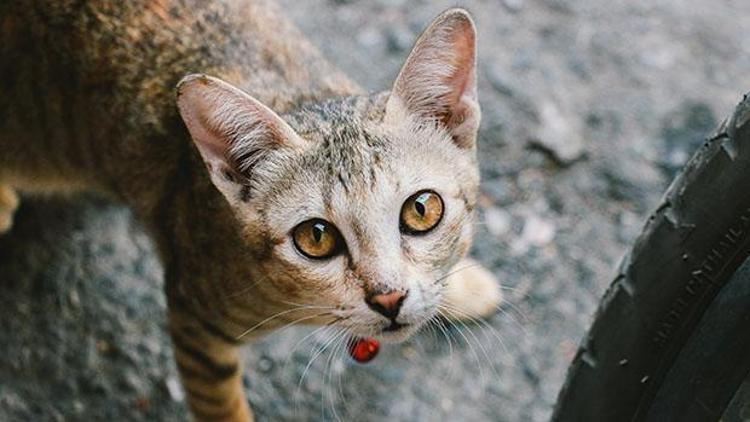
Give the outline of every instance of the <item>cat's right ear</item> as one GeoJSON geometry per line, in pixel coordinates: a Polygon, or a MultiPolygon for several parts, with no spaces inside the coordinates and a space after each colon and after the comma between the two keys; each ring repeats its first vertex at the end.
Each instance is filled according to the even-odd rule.
{"type": "Polygon", "coordinates": [[[305,141],[284,121],[273,111],[241,90],[219,79],[201,74],[193,74],[185,77],[177,84],[177,103],[183,120],[209,171],[212,181],[231,204],[246,197],[245,193],[253,172],[253,168],[271,152],[280,148],[295,149],[305,148],[305,141]]]}
{"type": "Polygon", "coordinates": [[[386,106],[385,121],[401,122],[410,114],[425,123],[437,125],[447,131],[452,137],[456,145],[463,148],[473,148],[480,120],[480,111],[477,97],[476,74],[476,30],[472,18],[466,10],[457,8],[445,11],[435,19],[419,38],[402,68],[395,82],[386,106]]]}

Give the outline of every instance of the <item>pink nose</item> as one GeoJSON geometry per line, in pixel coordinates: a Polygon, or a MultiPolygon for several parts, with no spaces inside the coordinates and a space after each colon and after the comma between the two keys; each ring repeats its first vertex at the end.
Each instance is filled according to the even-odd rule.
{"type": "Polygon", "coordinates": [[[368,306],[373,310],[392,320],[396,318],[406,297],[406,292],[395,291],[391,291],[386,293],[377,294],[367,297],[365,300],[368,306]]]}

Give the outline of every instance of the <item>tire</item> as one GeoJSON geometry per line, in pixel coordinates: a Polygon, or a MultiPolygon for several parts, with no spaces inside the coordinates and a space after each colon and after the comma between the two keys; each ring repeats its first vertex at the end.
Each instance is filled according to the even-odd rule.
{"type": "Polygon", "coordinates": [[[571,365],[551,420],[564,422],[607,421],[700,421],[735,420],[744,409],[735,402],[750,397],[747,386],[732,400],[750,371],[750,203],[750,97],[746,95],[733,113],[694,155],[666,192],[660,205],[647,221],[643,231],[620,265],[617,275],[602,299],[594,320],[571,365]]]}

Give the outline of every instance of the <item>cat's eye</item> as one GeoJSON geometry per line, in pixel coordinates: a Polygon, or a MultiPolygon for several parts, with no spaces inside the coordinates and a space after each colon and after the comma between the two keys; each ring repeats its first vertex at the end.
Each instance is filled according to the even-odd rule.
{"type": "Polygon", "coordinates": [[[436,227],[442,218],[444,209],[443,202],[440,196],[432,190],[424,190],[416,193],[407,199],[403,205],[401,211],[400,220],[401,230],[406,233],[411,234],[422,234],[431,230],[436,227]]]}
{"type": "Polygon", "coordinates": [[[295,246],[302,254],[309,258],[316,259],[324,259],[329,258],[339,253],[343,246],[343,241],[337,228],[331,223],[321,219],[311,219],[296,226],[293,231],[292,235],[295,246]]]}

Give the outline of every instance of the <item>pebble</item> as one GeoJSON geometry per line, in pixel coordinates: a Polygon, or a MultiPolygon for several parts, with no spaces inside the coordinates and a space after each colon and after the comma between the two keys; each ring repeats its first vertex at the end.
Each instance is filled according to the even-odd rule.
{"type": "Polygon", "coordinates": [[[183,402],[185,399],[185,393],[181,383],[177,377],[170,377],[165,380],[165,386],[170,397],[173,401],[178,402],[183,402]]]}
{"type": "Polygon", "coordinates": [[[377,29],[373,28],[367,28],[362,30],[358,36],[357,40],[361,47],[368,48],[374,48],[379,47],[383,45],[383,36],[377,29]]]}
{"type": "Polygon", "coordinates": [[[519,255],[523,254],[533,247],[540,248],[545,246],[551,243],[555,236],[556,230],[554,223],[535,215],[531,215],[525,220],[522,232],[520,236],[513,241],[512,246],[512,253],[519,255]]]}
{"type": "Polygon", "coordinates": [[[267,357],[263,356],[258,362],[258,368],[261,372],[266,373],[270,372],[272,370],[273,366],[273,361],[267,357]]]}
{"type": "Polygon", "coordinates": [[[550,153],[554,159],[565,165],[570,164],[582,157],[585,151],[585,146],[582,132],[574,117],[564,112],[559,105],[547,99],[540,105],[539,109],[541,121],[541,125],[536,134],[529,140],[533,145],[537,146],[550,153]]]}
{"type": "Polygon", "coordinates": [[[510,231],[512,219],[510,214],[506,211],[500,208],[492,207],[484,210],[484,222],[489,233],[498,238],[499,238],[506,234],[510,231]]]}

